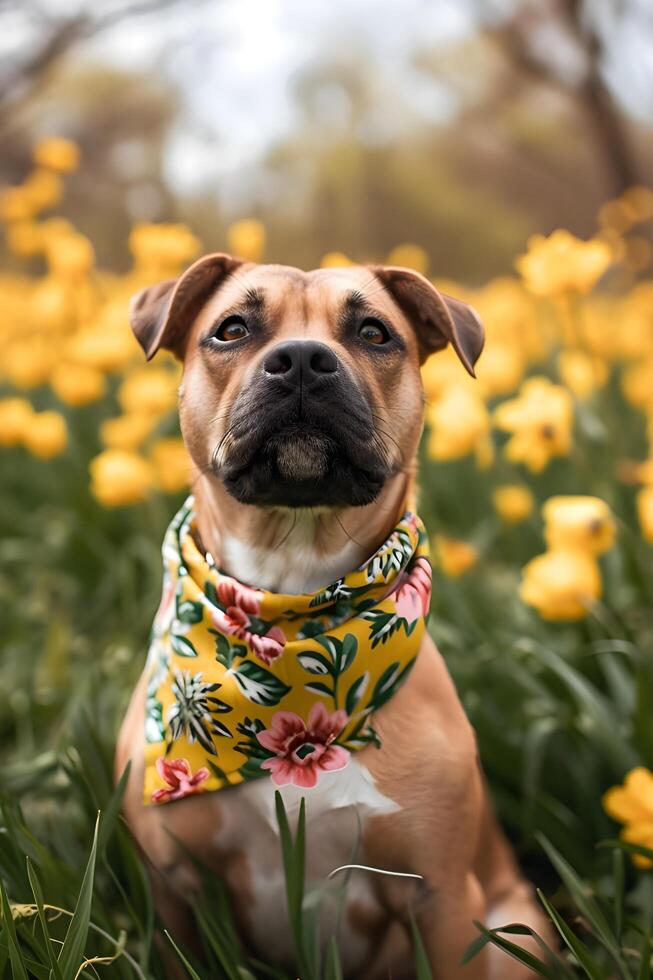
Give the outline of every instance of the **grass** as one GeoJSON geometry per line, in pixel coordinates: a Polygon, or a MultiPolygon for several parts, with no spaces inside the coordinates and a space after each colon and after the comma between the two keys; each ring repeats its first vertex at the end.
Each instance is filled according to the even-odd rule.
{"type": "MultiPolygon", "coordinates": [[[[471,537],[483,555],[478,567],[456,582],[436,573],[430,629],[446,659],[478,735],[482,757],[499,813],[560,937],[560,950],[542,953],[540,976],[643,979],[650,976],[653,935],[653,877],[633,868],[626,846],[614,841],[616,829],[601,807],[601,795],[635,765],[653,766],[653,588],[650,551],[636,534],[631,489],[618,486],[612,471],[618,454],[643,456],[641,431],[628,429],[618,450],[605,426],[616,391],[602,395],[601,410],[581,408],[574,461],[559,461],[530,483],[540,502],[554,492],[594,492],[609,501],[620,523],[619,544],[601,560],[606,599],[587,620],[570,626],[547,624],[517,600],[520,565],[544,548],[537,516],[512,531],[501,528],[489,505],[490,482],[468,462],[422,465],[422,512],[430,530],[471,537]]],[[[70,454],[46,465],[17,450],[3,450],[0,490],[0,612],[2,624],[0,724],[4,754],[0,780],[0,872],[3,913],[0,940],[0,977],[70,980],[80,976],[163,977],[154,911],[144,866],[119,815],[120,790],[113,787],[111,761],[116,730],[143,663],[147,636],[160,587],[160,546],[165,526],[179,501],[165,497],[121,511],[103,510],[87,492],[87,460],[95,451],[99,407],[77,413],[70,454]]],[[[171,935],[169,939],[190,977],[284,977],[274,966],[254,961],[242,951],[223,890],[215,879],[205,879],[205,895],[197,910],[205,957],[200,963],[171,935]]],[[[293,835],[279,806],[289,915],[302,980],[335,980],[342,975],[336,940],[318,950],[313,918],[303,899],[303,822],[293,835]]],[[[489,932],[480,927],[474,952],[490,941],[513,953],[516,927],[489,932]]],[[[416,971],[421,980],[429,971],[416,945],[416,971]]]]}

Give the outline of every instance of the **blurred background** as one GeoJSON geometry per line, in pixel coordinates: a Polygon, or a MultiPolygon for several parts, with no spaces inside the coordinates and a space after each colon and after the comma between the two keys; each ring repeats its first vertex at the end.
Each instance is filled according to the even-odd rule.
{"type": "MultiPolygon", "coordinates": [[[[112,759],[117,728],[142,667],[161,586],[161,542],[168,522],[188,491],[189,467],[175,412],[180,366],[164,351],[147,367],[128,324],[128,299],[144,285],[177,276],[199,253],[225,249],[248,258],[312,267],[374,260],[410,266],[479,310],[488,338],[473,382],[448,350],[430,357],[423,368],[427,424],[420,452],[420,508],[433,544],[434,584],[430,626],[474,726],[494,802],[524,866],[573,933],[548,976],[569,980],[582,974],[595,980],[647,980],[653,963],[653,262],[653,4],[648,0],[210,0],[0,0],[0,560],[0,883],[13,903],[20,950],[30,976],[49,977],[51,951],[34,923],[36,892],[24,864],[28,853],[50,904],[66,911],[46,925],[57,943],[76,904],[98,810],[103,812],[94,886],[82,890],[92,914],[93,951],[112,957],[112,977],[163,977],[153,940],[155,919],[144,866],[119,818],[112,759]]],[[[228,908],[213,879],[200,915],[207,953],[199,977],[263,976],[227,930],[228,908]]],[[[0,927],[0,980],[7,976],[7,909],[0,927]]],[[[80,976],[73,962],[64,980],[80,976]]]]}
{"type": "Polygon", "coordinates": [[[18,183],[26,173],[34,140],[45,135],[69,136],[81,146],[81,167],[66,196],[65,213],[94,242],[101,266],[123,269],[128,261],[124,243],[134,221],[187,221],[208,250],[224,247],[226,225],[245,214],[262,219],[268,232],[267,256],[311,269],[332,249],[361,258],[379,258],[406,239],[428,250],[434,275],[477,283],[509,269],[531,232],[548,232],[561,225],[586,238],[596,229],[598,207],[631,186],[647,182],[653,171],[653,11],[648,0],[401,0],[306,4],[300,0],[99,0],[91,6],[74,0],[28,0],[0,6],[0,98],[1,182],[18,183]]]}

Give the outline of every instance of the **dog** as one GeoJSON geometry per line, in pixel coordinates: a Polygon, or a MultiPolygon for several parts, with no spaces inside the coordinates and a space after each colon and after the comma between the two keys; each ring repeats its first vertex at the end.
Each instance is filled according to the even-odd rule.
{"type": "MultiPolygon", "coordinates": [[[[464,303],[440,293],[425,277],[409,269],[384,266],[330,268],[306,272],[286,266],[254,264],[219,252],[201,259],[180,277],[140,291],[131,302],[131,328],[149,360],[162,347],[184,362],[179,397],[181,431],[194,466],[194,505],[198,548],[229,574],[252,587],[292,596],[322,589],[368,560],[398,522],[415,490],[417,451],[424,421],[420,363],[449,343],[470,375],[483,347],[483,328],[475,312],[464,303]]],[[[550,930],[492,812],[479,763],[475,738],[442,658],[426,633],[404,685],[373,716],[380,743],[364,745],[341,771],[323,773],[315,788],[284,787],[281,794],[292,825],[304,796],[307,816],[306,882],[322,889],[321,934],[327,938],[337,931],[345,975],[363,980],[414,975],[411,920],[418,926],[433,976],[439,980],[522,980],[531,971],[496,948],[485,948],[464,967],[460,960],[478,934],[475,919],[491,927],[521,921],[547,937],[550,930]],[[338,912],[338,868],[349,867],[344,913],[338,912]]],[[[131,762],[123,814],[148,861],[159,918],[181,942],[193,943],[192,899],[201,887],[195,858],[221,878],[228,890],[244,944],[259,956],[292,971],[294,959],[274,805],[275,785],[269,776],[154,807],[143,801],[145,770],[143,732],[148,670],[137,685],[119,735],[116,757],[117,779],[131,762]]],[[[518,936],[513,939],[537,953],[533,939],[518,936]]]]}

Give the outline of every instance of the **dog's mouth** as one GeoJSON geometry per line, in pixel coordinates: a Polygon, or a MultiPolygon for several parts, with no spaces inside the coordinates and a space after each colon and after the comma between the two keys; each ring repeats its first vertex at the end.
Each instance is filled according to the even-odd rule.
{"type": "Polygon", "coordinates": [[[358,410],[353,413],[331,405],[309,413],[296,406],[286,406],[271,419],[269,410],[252,412],[250,405],[242,414],[235,412],[233,422],[222,441],[221,451],[215,454],[213,469],[229,493],[240,502],[257,505],[295,507],[338,506],[363,506],[376,498],[393,469],[386,448],[374,429],[371,413],[358,410]]]}

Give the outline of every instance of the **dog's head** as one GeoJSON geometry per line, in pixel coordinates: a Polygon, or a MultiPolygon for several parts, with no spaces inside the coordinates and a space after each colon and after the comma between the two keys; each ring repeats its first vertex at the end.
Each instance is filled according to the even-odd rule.
{"type": "Polygon", "coordinates": [[[472,308],[437,291],[426,278],[408,269],[382,266],[324,269],[306,273],[292,267],[251,264],[220,253],[201,258],[179,278],[140,291],[132,301],[130,323],[149,360],[160,347],[172,350],[185,364],[179,398],[182,433],[196,468],[219,479],[231,495],[242,503],[299,507],[363,505],[373,501],[391,475],[412,462],[422,427],[422,399],[419,366],[426,356],[450,343],[470,374],[483,346],[483,329],[472,308]]]}

